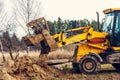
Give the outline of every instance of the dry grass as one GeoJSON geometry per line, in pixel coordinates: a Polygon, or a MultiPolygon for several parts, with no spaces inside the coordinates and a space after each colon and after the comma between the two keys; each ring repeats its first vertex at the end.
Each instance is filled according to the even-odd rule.
{"type": "MultiPolygon", "coordinates": [[[[58,50],[51,52],[48,54],[48,59],[64,59],[69,58],[73,55],[73,51],[69,51],[64,49],[58,49],[58,50]]],[[[25,51],[21,51],[23,52],[19,52],[19,57],[26,55],[31,56],[29,57],[39,58],[40,52],[41,51],[30,51],[27,55],[27,52],[25,51]]],[[[8,60],[11,59],[9,53],[7,52],[4,53],[6,59],[8,60]]],[[[2,54],[0,51],[0,62],[2,62],[2,54]]],[[[13,54],[14,57],[17,55],[15,51],[13,54]]]]}
{"type": "MultiPolygon", "coordinates": [[[[27,52],[23,51],[24,52],[19,52],[19,57],[26,55],[33,56],[33,57],[38,56],[38,53],[35,51],[28,52],[30,53],[28,55],[27,52]],[[37,53],[37,54],[36,55],[36,53],[37,53]]],[[[8,52],[4,52],[4,55],[6,59],[7,60],[11,59],[9,53],[8,52]]],[[[2,62],[2,53],[0,53],[0,62],[2,62]]],[[[18,54],[16,52],[13,52],[13,57],[14,57],[18,54]]]]}
{"type": "Polygon", "coordinates": [[[73,53],[73,51],[69,51],[64,49],[59,49],[55,51],[50,53],[49,55],[48,53],[48,59],[67,59],[72,57],[73,53]]]}
{"type": "Polygon", "coordinates": [[[109,71],[110,70],[115,70],[113,66],[110,64],[105,64],[101,65],[101,67],[103,71],[105,70],[109,71]]]}

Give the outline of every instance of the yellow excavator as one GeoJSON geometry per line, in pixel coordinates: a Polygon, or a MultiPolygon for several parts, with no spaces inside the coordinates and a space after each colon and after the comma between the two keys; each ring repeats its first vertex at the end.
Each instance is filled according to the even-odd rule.
{"type": "Polygon", "coordinates": [[[103,64],[112,64],[115,69],[119,71],[120,71],[120,8],[110,8],[112,9],[107,9],[103,11],[105,15],[104,22],[102,27],[101,30],[96,31],[92,30],[89,30],[89,31],[86,36],[86,41],[79,44],[77,46],[75,50],[72,63],[73,63],[73,67],[77,69],[78,70],[79,70],[84,73],[94,73],[100,70],[100,65],[103,64]]]}
{"type": "Polygon", "coordinates": [[[94,73],[100,70],[101,66],[101,64],[112,64],[115,69],[119,71],[120,71],[120,8],[111,8],[103,11],[105,15],[103,26],[96,31],[94,30],[93,29],[91,26],[81,27],[76,28],[62,32],[59,33],[52,36],[50,33],[48,26],[44,18],[39,18],[41,19],[34,20],[27,24],[28,27],[31,27],[39,31],[35,31],[36,34],[31,35],[23,37],[23,39],[28,46],[32,45],[36,45],[40,44],[43,48],[43,53],[47,53],[51,51],[55,50],[59,47],[60,47],[74,43],[78,42],[78,45],[76,46],[72,60],[72,64],[74,69],[79,71],[83,73],[87,73],[89,74],[94,73]],[[74,33],[72,32],[76,32],[78,33],[71,36],[69,33],[74,33]]]}

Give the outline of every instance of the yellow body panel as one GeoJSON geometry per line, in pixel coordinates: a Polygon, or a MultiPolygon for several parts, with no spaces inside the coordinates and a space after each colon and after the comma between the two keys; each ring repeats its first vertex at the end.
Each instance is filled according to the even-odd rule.
{"type": "Polygon", "coordinates": [[[91,52],[97,54],[99,54],[105,51],[108,47],[109,46],[103,46],[104,43],[100,44],[92,44],[92,45],[88,43],[83,43],[85,44],[79,44],[78,47],[77,56],[76,54],[75,62],[78,63],[82,57],[86,56],[87,55],[91,52]]]}
{"type": "Polygon", "coordinates": [[[103,52],[108,49],[108,45],[104,45],[109,43],[108,42],[107,39],[105,42],[101,43],[94,43],[84,42],[78,45],[78,49],[76,58],[75,62],[79,62],[82,57],[89,54],[91,52],[97,54],[99,54],[103,52]]]}
{"type": "Polygon", "coordinates": [[[99,38],[107,38],[105,37],[109,34],[107,33],[100,32],[94,31],[90,32],[90,35],[88,37],[88,39],[99,38]]]}
{"type": "Polygon", "coordinates": [[[81,58],[87,55],[91,52],[97,54],[99,54],[103,52],[108,49],[109,43],[107,39],[106,40],[106,36],[109,34],[95,31],[91,31],[90,34],[89,36],[88,34],[88,40],[87,38],[88,41],[81,43],[78,45],[78,49],[76,57],[74,61],[77,63],[79,62],[81,58]],[[98,38],[104,39],[107,41],[100,43],[90,43],[89,40],[94,39],[95,39],[98,38]]]}
{"type": "Polygon", "coordinates": [[[120,50],[120,47],[112,47],[113,50],[116,51],[120,50]]]}

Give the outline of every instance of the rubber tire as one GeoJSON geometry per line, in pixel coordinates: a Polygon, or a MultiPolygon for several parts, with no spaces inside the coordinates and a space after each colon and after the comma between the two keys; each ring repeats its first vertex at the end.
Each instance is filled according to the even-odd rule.
{"type": "Polygon", "coordinates": [[[114,63],[116,64],[112,64],[113,67],[119,72],[120,72],[120,64],[114,63]]]}
{"type": "Polygon", "coordinates": [[[93,74],[97,72],[99,68],[98,68],[100,65],[99,61],[94,57],[92,56],[86,56],[80,60],[79,64],[79,68],[80,72],[87,74],[93,74]],[[92,68],[91,69],[87,69],[85,65],[86,62],[92,62],[92,68]]]}
{"type": "Polygon", "coordinates": [[[75,71],[75,72],[79,72],[79,64],[77,63],[72,63],[72,66],[75,71]]]}

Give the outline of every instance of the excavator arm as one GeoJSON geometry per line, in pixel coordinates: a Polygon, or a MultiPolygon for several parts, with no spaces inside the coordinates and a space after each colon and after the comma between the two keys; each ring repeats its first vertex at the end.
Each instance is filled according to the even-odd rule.
{"type": "Polygon", "coordinates": [[[43,17],[32,21],[27,24],[27,27],[32,28],[34,31],[33,30],[34,34],[26,36],[23,37],[23,39],[28,46],[32,46],[41,45],[43,50],[44,48],[46,52],[47,50],[47,53],[51,51],[53,51],[57,49],[59,47],[65,46],[70,44],[79,42],[87,40],[87,35],[94,29],[91,26],[81,27],[76,28],[72,29],[62,32],[61,32],[57,34],[54,34],[53,37],[50,33],[48,25],[45,19],[43,17]]]}

